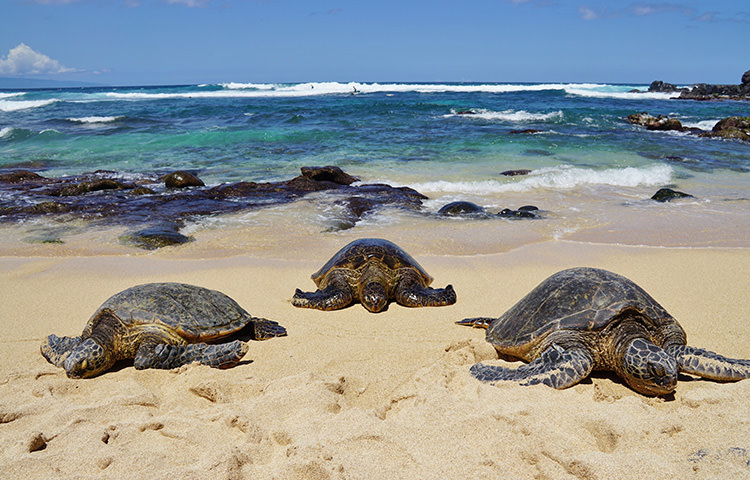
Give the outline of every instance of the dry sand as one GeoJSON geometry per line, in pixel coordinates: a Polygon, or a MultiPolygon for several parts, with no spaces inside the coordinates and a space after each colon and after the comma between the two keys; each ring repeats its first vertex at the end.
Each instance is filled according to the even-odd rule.
{"type": "Polygon", "coordinates": [[[453,324],[466,316],[499,315],[550,274],[569,266],[592,265],[624,274],[646,289],[683,324],[690,343],[736,357],[750,358],[750,249],[683,249],[601,246],[551,241],[491,255],[447,256],[410,250],[441,287],[452,282],[459,296],[456,306],[409,309],[392,304],[386,313],[372,315],[358,305],[334,313],[297,309],[289,304],[295,287],[313,289],[310,276],[340,244],[330,240],[309,254],[298,251],[286,259],[245,255],[200,258],[168,249],[155,254],[79,256],[0,256],[0,446],[0,477],[7,479],[97,478],[160,479],[358,479],[579,478],[583,479],[750,478],[750,380],[725,384],[682,377],[673,398],[648,398],[634,392],[616,378],[601,374],[561,392],[543,386],[485,385],[470,376],[468,367],[477,361],[500,362],[481,331],[453,324]],[[277,320],[288,329],[288,337],[252,343],[245,362],[227,371],[192,364],[173,371],[136,371],[131,365],[88,380],[71,380],[39,355],[39,345],[46,334],[78,335],[90,315],[108,296],[135,284],[155,281],[180,281],[217,289],[229,294],[253,314],[277,320]]]}

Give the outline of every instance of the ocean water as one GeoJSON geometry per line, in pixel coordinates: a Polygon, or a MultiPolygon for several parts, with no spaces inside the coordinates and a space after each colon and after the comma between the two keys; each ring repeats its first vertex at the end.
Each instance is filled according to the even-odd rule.
{"type": "MultiPolygon", "coordinates": [[[[340,212],[325,195],[315,195],[293,204],[226,215],[209,215],[191,219],[182,229],[188,234],[211,237],[234,228],[271,236],[271,231],[294,240],[296,236],[327,235],[420,237],[432,245],[429,251],[478,253],[509,249],[521,244],[552,239],[659,246],[750,246],[750,143],[704,138],[685,133],[647,131],[623,120],[630,113],[645,111],[677,117],[684,125],[709,130],[723,117],[750,114],[750,103],[731,101],[703,102],[678,100],[664,93],[631,93],[633,89],[647,90],[641,85],[571,84],[413,84],[335,83],[257,84],[232,83],[207,85],[0,91],[0,170],[28,169],[50,178],[108,169],[127,179],[177,170],[193,170],[208,186],[240,181],[281,181],[298,175],[301,166],[335,165],[364,182],[408,186],[428,196],[421,212],[385,209],[368,216],[342,234],[333,227],[340,212]],[[442,205],[455,200],[473,201],[491,212],[532,204],[542,209],[541,219],[525,221],[444,218],[434,214],[442,205]],[[689,193],[694,197],[661,205],[648,198],[664,185],[689,193]],[[530,169],[527,175],[503,176],[503,170],[530,169]]],[[[0,227],[32,242],[34,229],[55,228],[70,220],[50,216],[33,221],[6,221],[0,227]]],[[[79,224],[60,235],[62,241],[72,241],[87,226],[79,224]]]]}

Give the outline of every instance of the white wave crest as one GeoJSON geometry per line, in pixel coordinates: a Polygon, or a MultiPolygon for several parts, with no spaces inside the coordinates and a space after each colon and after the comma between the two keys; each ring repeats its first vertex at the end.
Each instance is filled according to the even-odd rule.
{"type": "Polygon", "coordinates": [[[114,122],[124,117],[120,116],[91,116],[87,117],[69,118],[67,120],[71,122],[85,124],[92,124],[109,123],[114,122]]]}
{"type": "Polygon", "coordinates": [[[670,98],[664,94],[643,94],[627,93],[628,87],[603,84],[571,83],[527,84],[420,84],[337,82],[314,82],[294,84],[267,84],[228,82],[220,84],[221,90],[198,91],[194,90],[163,92],[109,92],[105,95],[111,98],[140,100],[145,99],[232,97],[300,97],[335,94],[384,93],[388,94],[405,92],[428,93],[442,93],[446,92],[461,93],[483,92],[488,93],[501,93],[531,91],[545,91],[554,90],[588,96],[595,96],[599,94],[606,96],[627,95],[623,98],[670,98]],[[637,95],[643,95],[643,97],[633,97],[637,95]]]}
{"type": "Polygon", "coordinates": [[[708,131],[712,130],[715,125],[719,122],[719,118],[714,120],[689,121],[681,121],[683,126],[689,128],[697,128],[708,131]]]}
{"type": "Polygon", "coordinates": [[[18,96],[23,95],[26,93],[24,92],[0,92],[0,99],[8,98],[18,96]]]}
{"type": "Polygon", "coordinates": [[[12,132],[14,129],[11,127],[5,127],[1,129],[0,130],[0,138],[4,138],[10,136],[12,132]]]}
{"type": "Polygon", "coordinates": [[[459,116],[471,119],[479,119],[495,121],[518,122],[516,123],[539,121],[544,121],[561,120],[564,116],[563,112],[559,110],[554,112],[546,113],[533,113],[522,110],[517,111],[511,110],[499,111],[494,111],[482,109],[477,109],[468,114],[466,113],[458,113],[454,111],[450,114],[445,115],[445,117],[452,117],[459,116]]]}
{"type": "MultiPolygon", "coordinates": [[[[613,168],[600,170],[568,166],[560,166],[544,168],[533,171],[528,175],[517,181],[490,180],[465,182],[435,181],[407,185],[425,194],[436,193],[491,194],[510,192],[525,192],[537,189],[570,189],[582,186],[593,186],[600,185],[630,187],[643,186],[654,186],[668,183],[672,180],[673,169],[667,165],[658,164],[644,167],[613,168]]],[[[395,182],[386,182],[393,186],[395,182]]]]}
{"type": "Polygon", "coordinates": [[[15,101],[0,100],[0,111],[7,112],[11,112],[26,109],[42,107],[53,103],[59,101],[56,99],[50,99],[46,100],[37,100],[15,101]]]}
{"type": "Polygon", "coordinates": [[[567,94],[587,97],[600,98],[622,99],[633,100],[646,100],[661,99],[665,100],[679,97],[680,92],[645,92],[617,91],[612,91],[575,87],[565,88],[567,94]]]}

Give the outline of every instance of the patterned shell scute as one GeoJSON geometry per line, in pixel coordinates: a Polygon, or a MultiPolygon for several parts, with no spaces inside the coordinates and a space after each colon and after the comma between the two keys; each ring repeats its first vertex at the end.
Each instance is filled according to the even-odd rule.
{"type": "Polygon", "coordinates": [[[311,276],[317,286],[325,276],[334,268],[343,268],[356,270],[372,259],[380,260],[386,267],[393,270],[401,268],[411,268],[417,271],[423,278],[427,285],[432,282],[432,277],[407,253],[395,244],[387,240],[372,238],[354,240],[338,252],[319,270],[311,276]]]}
{"type": "Polygon", "coordinates": [[[91,319],[92,322],[103,309],[110,309],[126,326],[159,324],[171,328],[196,341],[211,339],[230,334],[246,326],[253,318],[236,302],[226,295],[218,291],[191,285],[176,283],[152,283],[132,287],[117,294],[105,301],[91,319]]]}
{"type": "Polygon", "coordinates": [[[669,322],[676,322],[672,316],[647,293],[632,281],[622,276],[605,270],[584,267],[564,270],[549,277],[491,324],[487,332],[487,341],[499,347],[514,347],[537,342],[553,331],[561,329],[588,330],[599,330],[605,328],[611,320],[628,310],[640,313],[651,328],[657,328],[669,322]]]}

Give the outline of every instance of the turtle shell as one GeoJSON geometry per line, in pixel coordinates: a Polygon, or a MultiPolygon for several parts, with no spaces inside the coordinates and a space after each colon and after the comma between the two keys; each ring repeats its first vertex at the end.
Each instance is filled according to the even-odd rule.
{"type": "Polygon", "coordinates": [[[173,331],[191,343],[208,341],[232,334],[243,328],[254,318],[232,299],[219,291],[181,283],[150,283],[132,287],[114,295],[103,303],[89,321],[83,335],[87,337],[103,312],[114,314],[127,327],[151,325],[173,331]]]}
{"type": "Polygon", "coordinates": [[[563,270],[547,278],[499,318],[493,321],[487,332],[487,339],[498,351],[518,356],[522,356],[541,342],[549,333],[562,329],[593,331],[604,329],[614,319],[628,310],[641,314],[647,329],[656,330],[669,323],[677,323],[675,319],[644,290],[626,277],[605,270],[583,267],[563,270]]]}
{"type": "Polygon", "coordinates": [[[432,277],[407,253],[395,244],[387,240],[370,238],[356,240],[348,244],[338,252],[319,270],[312,275],[312,279],[318,287],[321,282],[330,271],[338,268],[356,270],[372,260],[377,260],[391,270],[395,270],[403,268],[410,268],[418,272],[423,281],[424,287],[432,283],[432,277]]]}

